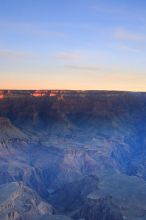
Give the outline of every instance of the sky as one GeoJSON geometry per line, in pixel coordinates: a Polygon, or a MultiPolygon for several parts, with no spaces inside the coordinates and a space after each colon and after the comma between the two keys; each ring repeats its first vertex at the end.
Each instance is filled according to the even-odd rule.
{"type": "Polygon", "coordinates": [[[57,89],[106,90],[146,91],[146,0],[0,0],[0,89],[57,89]]]}

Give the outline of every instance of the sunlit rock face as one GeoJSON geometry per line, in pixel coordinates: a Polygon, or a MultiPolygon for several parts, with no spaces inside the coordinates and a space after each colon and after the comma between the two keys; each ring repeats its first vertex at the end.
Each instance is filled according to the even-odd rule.
{"type": "Polygon", "coordinates": [[[35,91],[28,93],[31,95],[32,93],[32,96],[36,97],[49,96],[50,96],[50,91],[46,90],[35,90],[35,91]]]}
{"type": "Polygon", "coordinates": [[[5,92],[2,90],[0,90],[0,100],[3,100],[5,97],[5,92]]]}
{"type": "MultiPolygon", "coordinates": [[[[146,205],[146,142],[146,93],[139,93],[98,91],[61,91],[57,90],[41,91],[6,91],[1,92],[0,94],[4,94],[4,98],[0,100],[0,185],[22,182],[24,186],[31,190],[39,197],[39,201],[33,210],[33,213],[39,213],[38,217],[31,215],[31,219],[45,220],[46,219],[73,219],[98,220],[100,215],[100,220],[119,220],[123,219],[132,220],[146,220],[146,213],[145,209],[146,205]],[[51,215],[45,214],[52,207],[53,211],[51,215]]],[[[16,210],[13,206],[8,219],[20,219],[20,212],[24,220],[29,220],[30,216],[23,216],[21,212],[21,207],[16,210]]],[[[27,207],[27,203],[22,205],[27,207]]]]}
{"type": "Polygon", "coordinates": [[[0,99],[4,99],[4,95],[2,94],[0,94],[0,99]]]}

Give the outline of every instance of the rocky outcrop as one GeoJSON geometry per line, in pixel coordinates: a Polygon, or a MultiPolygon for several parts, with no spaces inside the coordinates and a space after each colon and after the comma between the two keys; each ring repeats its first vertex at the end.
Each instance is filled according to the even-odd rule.
{"type": "Polygon", "coordinates": [[[50,215],[52,216],[48,216],[38,217],[38,216],[34,218],[28,220],[73,220],[69,217],[64,215],[50,215]]]}
{"type": "Polygon", "coordinates": [[[97,177],[93,175],[89,175],[91,176],[87,176],[77,181],[74,181],[70,183],[68,183],[62,186],[55,191],[50,193],[48,200],[49,200],[51,204],[53,204],[55,208],[61,211],[66,212],[72,211],[77,209],[82,205],[86,198],[88,194],[89,194],[93,191],[97,190],[98,188],[98,181],[99,181],[97,177]]]}
{"type": "Polygon", "coordinates": [[[18,128],[12,124],[8,118],[4,117],[0,117],[0,147],[7,147],[9,145],[14,143],[15,144],[21,142],[26,142],[26,144],[29,140],[26,134],[25,134],[18,128]]]}
{"type": "Polygon", "coordinates": [[[43,201],[34,191],[29,188],[25,186],[24,186],[22,182],[16,183],[18,182],[14,182],[6,184],[0,186],[0,220],[17,220],[22,219],[20,220],[30,219],[35,216],[40,216],[51,215],[55,213],[55,209],[49,204],[43,201]]]}
{"type": "Polygon", "coordinates": [[[87,200],[78,213],[75,214],[74,219],[78,219],[81,218],[87,220],[124,220],[124,219],[121,213],[120,214],[120,210],[117,205],[116,205],[112,202],[112,198],[110,197],[106,198],[92,199],[87,199],[87,200]]]}

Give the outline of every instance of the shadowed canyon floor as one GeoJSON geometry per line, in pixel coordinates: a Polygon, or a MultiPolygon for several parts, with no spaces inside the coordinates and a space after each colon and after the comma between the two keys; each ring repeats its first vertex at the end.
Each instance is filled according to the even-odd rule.
{"type": "Polygon", "coordinates": [[[117,92],[107,91],[61,91],[57,90],[41,91],[14,91],[2,90],[0,93],[1,98],[0,101],[0,220],[100,220],[146,220],[146,93],[117,92]]]}

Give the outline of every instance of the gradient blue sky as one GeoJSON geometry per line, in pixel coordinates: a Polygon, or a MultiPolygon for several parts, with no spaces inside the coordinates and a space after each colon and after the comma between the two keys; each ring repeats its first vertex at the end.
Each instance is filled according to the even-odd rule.
{"type": "Polygon", "coordinates": [[[104,89],[121,90],[146,91],[146,0],[49,0],[0,0],[0,88],[15,89],[104,89]]]}

